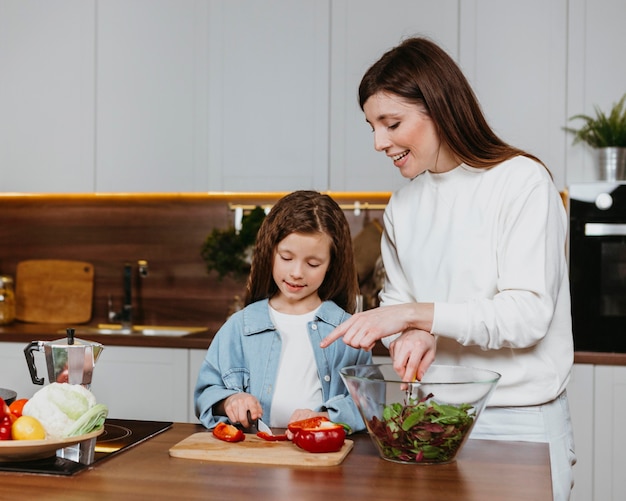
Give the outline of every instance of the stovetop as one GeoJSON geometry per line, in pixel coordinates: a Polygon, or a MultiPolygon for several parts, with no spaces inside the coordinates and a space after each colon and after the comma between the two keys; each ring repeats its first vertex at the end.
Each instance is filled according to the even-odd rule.
{"type": "Polygon", "coordinates": [[[172,427],[173,422],[112,419],[106,419],[104,427],[104,431],[97,439],[95,448],[94,461],[90,464],[83,464],[67,459],[59,457],[52,457],[33,461],[13,462],[0,462],[0,471],[21,473],[57,475],[70,476],[89,468],[97,466],[99,462],[112,457],[172,427]]]}

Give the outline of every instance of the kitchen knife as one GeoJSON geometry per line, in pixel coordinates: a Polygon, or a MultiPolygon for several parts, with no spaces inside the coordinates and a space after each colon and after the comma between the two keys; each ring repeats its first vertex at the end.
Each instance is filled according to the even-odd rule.
{"type": "Polygon", "coordinates": [[[273,433],[270,427],[264,423],[261,419],[257,419],[257,428],[259,432],[263,432],[269,434],[269,435],[273,435],[273,433]]]}

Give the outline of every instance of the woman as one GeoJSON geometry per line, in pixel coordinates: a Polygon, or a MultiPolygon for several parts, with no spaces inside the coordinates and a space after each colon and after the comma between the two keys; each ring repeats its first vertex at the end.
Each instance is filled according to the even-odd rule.
{"type": "Polygon", "coordinates": [[[439,46],[424,38],[412,38],[389,51],[365,73],[359,88],[360,105],[373,132],[375,149],[386,154],[410,182],[393,195],[385,212],[381,249],[386,275],[380,308],[357,314],[337,328],[322,343],[323,348],[342,336],[345,344],[370,350],[379,338],[389,347],[395,371],[407,381],[421,378],[432,362],[481,367],[498,372],[503,376],[472,436],[478,438],[550,442],[554,499],[568,499],[572,487],[573,438],[565,390],[573,361],[569,287],[566,257],[567,216],[547,168],[534,156],[502,141],[488,126],[470,86],[455,62],[439,46]]]}

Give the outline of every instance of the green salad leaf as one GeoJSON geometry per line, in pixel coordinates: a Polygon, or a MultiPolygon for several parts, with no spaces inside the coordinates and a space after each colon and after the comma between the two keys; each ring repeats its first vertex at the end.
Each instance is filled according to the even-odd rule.
{"type": "Polygon", "coordinates": [[[430,394],[419,401],[411,400],[406,404],[394,403],[384,406],[381,420],[375,415],[368,423],[368,427],[386,458],[407,462],[446,462],[452,459],[462,444],[475,419],[475,410],[472,405],[462,404],[458,406],[438,403],[432,399],[434,395],[430,394]]]}

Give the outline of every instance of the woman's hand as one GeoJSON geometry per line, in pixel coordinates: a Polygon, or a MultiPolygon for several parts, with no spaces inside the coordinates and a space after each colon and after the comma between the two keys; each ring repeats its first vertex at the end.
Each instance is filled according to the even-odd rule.
{"type": "Polygon", "coordinates": [[[390,343],[389,349],[392,360],[393,368],[403,381],[408,381],[421,380],[425,372],[434,360],[436,351],[436,338],[428,332],[415,329],[407,331],[390,343]]]}
{"type": "Polygon", "coordinates": [[[263,412],[261,405],[257,398],[248,393],[241,392],[231,395],[223,400],[223,407],[224,413],[228,418],[231,423],[235,424],[239,423],[245,428],[249,428],[252,424],[248,419],[248,410],[250,413],[250,418],[255,421],[262,416],[263,412]]]}
{"type": "Polygon", "coordinates": [[[409,329],[414,328],[430,331],[432,324],[434,306],[430,303],[407,303],[376,308],[355,314],[349,319],[335,328],[331,334],[322,340],[320,345],[323,349],[341,337],[346,344],[355,348],[360,348],[371,351],[377,341],[387,336],[403,332],[409,329]]]}

